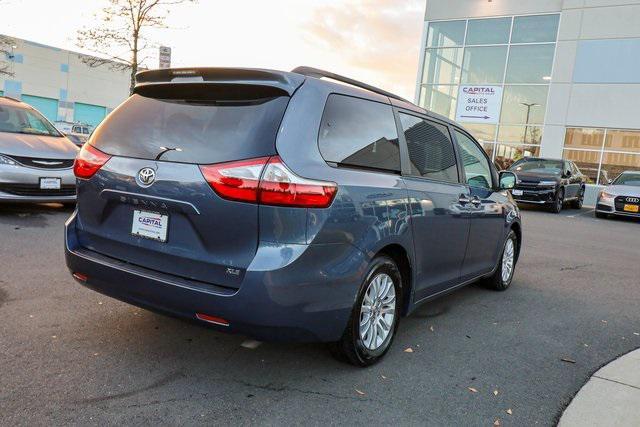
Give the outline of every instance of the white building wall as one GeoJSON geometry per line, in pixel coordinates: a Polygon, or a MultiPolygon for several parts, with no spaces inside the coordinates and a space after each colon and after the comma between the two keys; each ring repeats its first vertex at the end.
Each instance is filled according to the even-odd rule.
{"type": "Polygon", "coordinates": [[[12,38],[14,42],[13,58],[7,59],[14,76],[0,76],[0,88],[5,95],[17,97],[28,95],[54,99],[59,102],[58,115],[57,120],[73,121],[74,115],[73,105],[77,102],[103,107],[109,111],[117,106],[128,97],[129,85],[129,71],[115,70],[108,65],[92,68],[83,62],[81,56],[77,53],[20,39],[12,38]]]}

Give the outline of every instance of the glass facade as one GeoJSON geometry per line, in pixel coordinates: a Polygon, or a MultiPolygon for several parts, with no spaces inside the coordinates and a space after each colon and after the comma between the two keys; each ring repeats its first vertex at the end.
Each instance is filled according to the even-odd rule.
{"type": "Polygon", "coordinates": [[[547,104],[547,97],[557,37],[559,14],[488,18],[430,22],[428,26],[421,86],[419,96],[419,105],[455,120],[458,92],[461,85],[484,85],[499,86],[503,87],[500,117],[497,124],[481,124],[460,122],[478,139],[499,168],[506,168],[514,161],[524,156],[538,155],[547,104]]]}
{"type": "Polygon", "coordinates": [[[588,128],[567,128],[565,138],[563,154],[564,159],[574,160],[583,173],[589,177],[589,183],[593,184],[606,185],[609,181],[614,179],[622,172],[626,170],[640,170],[640,130],[623,130],[588,128]]]}

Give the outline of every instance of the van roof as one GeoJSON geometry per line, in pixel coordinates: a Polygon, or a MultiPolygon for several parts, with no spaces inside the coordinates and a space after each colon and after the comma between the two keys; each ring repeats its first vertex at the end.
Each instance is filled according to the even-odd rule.
{"type": "Polygon", "coordinates": [[[360,89],[363,96],[369,94],[372,99],[379,100],[381,95],[387,99],[393,106],[415,112],[461,127],[449,118],[425,109],[397,95],[356,80],[327,71],[309,67],[298,67],[290,72],[266,69],[241,68],[201,67],[192,68],[175,68],[147,70],[136,73],[136,82],[134,93],[144,92],[146,87],[156,85],[195,83],[237,84],[263,86],[268,86],[276,88],[290,96],[298,89],[306,79],[312,79],[329,84],[333,81],[344,83],[360,89]]]}

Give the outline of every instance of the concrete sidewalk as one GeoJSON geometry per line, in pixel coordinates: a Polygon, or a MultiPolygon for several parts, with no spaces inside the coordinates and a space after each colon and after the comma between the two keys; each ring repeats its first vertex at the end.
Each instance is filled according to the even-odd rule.
{"type": "Polygon", "coordinates": [[[597,371],[578,393],[563,414],[558,425],[562,427],[587,426],[640,426],[640,348],[615,360],[597,371]]]}

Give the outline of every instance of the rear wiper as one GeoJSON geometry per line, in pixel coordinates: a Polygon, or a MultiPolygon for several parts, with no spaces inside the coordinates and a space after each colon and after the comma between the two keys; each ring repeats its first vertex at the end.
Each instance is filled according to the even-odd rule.
{"type": "Polygon", "coordinates": [[[166,153],[170,151],[174,151],[181,152],[182,150],[181,148],[177,147],[160,147],[161,151],[162,150],[155,158],[156,161],[160,160],[161,157],[166,153]]]}

